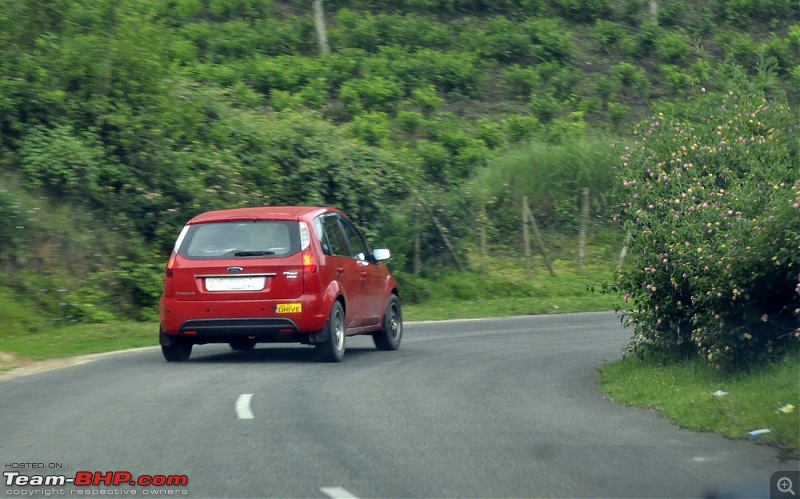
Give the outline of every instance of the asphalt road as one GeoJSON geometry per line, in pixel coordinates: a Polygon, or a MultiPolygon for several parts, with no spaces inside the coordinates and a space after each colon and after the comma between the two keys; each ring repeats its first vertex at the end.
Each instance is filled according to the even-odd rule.
{"type": "Polygon", "coordinates": [[[0,455],[5,469],[0,495],[20,497],[49,489],[53,497],[87,493],[141,496],[150,491],[190,497],[660,497],[720,495],[740,497],[769,496],[769,479],[774,471],[798,469],[797,461],[780,463],[774,448],[679,429],[651,411],[616,406],[596,390],[598,365],[619,358],[628,336],[612,313],[598,313],[407,324],[402,348],[395,352],[375,351],[370,338],[349,338],[345,361],[339,364],[315,363],[311,347],[263,345],[251,352],[234,352],[222,345],[196,346],[189,363],[166,364],[158,349],[139,350],[98,358],[88,363],[0,381],[0,455]],[[9,474],[74,476],[78,471],[127,472],[133,475],[186,475],[189,485],[177,487],[48,487],[8,485],[9,474]]]}

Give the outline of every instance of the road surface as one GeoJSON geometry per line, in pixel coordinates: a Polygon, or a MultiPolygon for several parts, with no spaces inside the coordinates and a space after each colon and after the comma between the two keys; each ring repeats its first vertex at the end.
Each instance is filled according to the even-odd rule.
{"type": "Polygon", "coordinates": [[[17,497],[50,488],[52,496],[105,491],[118,496],[156,493],[192,497],[667,497],[716,495],[769,497],[769,480],[774,471],[798,469],[797,461],[779,462],[775,448],[680,429],[651,411],[617,406],[597,391],[597,367],[619,358],[629,335],[611,312],[407,324],[403,343],[397,352],[376,351],[369,337],[348,338],[346,358],[341,364],[317,364],[311,347],[262,345],[252,352],[234,352],[224,345],[197,346],[188,363],[166,363],[157,348],[118,353],[81,364],[22,377],[5,376],[0,385],[0,452],[5,468],[2,495],[17,497]],[[188,484],[169,487],[116,486],[94,487],[17,485],[20,476],[74,476],[80,471],[101,472],[106,481],[116,472],[157,477],[186,476],[188,484]]]}

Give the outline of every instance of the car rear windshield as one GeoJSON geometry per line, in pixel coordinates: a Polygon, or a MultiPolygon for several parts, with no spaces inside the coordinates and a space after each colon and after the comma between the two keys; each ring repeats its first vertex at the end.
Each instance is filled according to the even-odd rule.
{"type": "Polygon", "coordinates": [[[298,223],[290,221],[259,221],[255,222],[227,222],[196,224],[190,226],[178,251],[180,255],[190,259],[266,258],[276,258],[288,256],[300,251],[300,239],[298,223]]]}

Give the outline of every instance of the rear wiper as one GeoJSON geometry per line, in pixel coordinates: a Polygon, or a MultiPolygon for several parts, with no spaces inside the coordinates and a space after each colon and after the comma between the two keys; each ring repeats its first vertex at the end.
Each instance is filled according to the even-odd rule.
{"type": "Polygon", "coordinates": [[[276,252],[268,251],[240,251],[234,253],[234,256],[239,257],[262,256],[274,255],[276,252]]]}

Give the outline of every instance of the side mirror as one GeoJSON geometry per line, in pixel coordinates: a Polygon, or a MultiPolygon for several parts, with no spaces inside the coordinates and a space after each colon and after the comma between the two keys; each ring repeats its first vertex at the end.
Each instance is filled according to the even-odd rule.
{"type": "Polygon", "coordinates": [[[391,255],[390,256],[390,251],[387,249],[377,249],[373,250],[373,258],[377,261],[381,261],[389,259],[391,255]]]}

